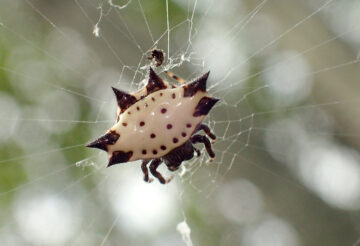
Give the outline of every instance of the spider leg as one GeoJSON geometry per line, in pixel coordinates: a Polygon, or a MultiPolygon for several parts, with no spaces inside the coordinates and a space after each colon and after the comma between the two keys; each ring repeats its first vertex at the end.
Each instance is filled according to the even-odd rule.
{"type": "Polygon", "coordinates": [[[192,143],[203,143],[205,146],[206,150],[211,158],[211,160],[213,160],[215,156],[215,154],[212,149],[211,146],[211,144],[208,138],[202,135],[193,135],[190,139],[192,143]]]}
{"type": "Polygon", "coordinates": [[[186,82],[185,80],[181,78],[169,71],[165,71],[166,74],[170,77],[174,79],[180,83],[181,84],[185,84],[186,82]]]}
{"type": "Polygon", "coordinates": [[[149,173],[148,169],[146,165],[151,161],[149,160],[143,160],[142,163],[141,167],[142,171],[144,174],[144,181],[145,181],[149,183],[153,181],[154,180],[150,178],[149,180],[149,173]]]}
{"type": "Polygon", "coordinates": [[[202,130],[206,133],[206,135],[212,139],[212,143],[214,143],[216,139],[216,138],[215,134],[213,134],[208,126],[204,124],[199,124],[201,125],[198,125],[194,133],[195,133],[202,130]]]}
{"type": "Polygon", "coordinates": [[[158,166],[163,162],[159,159],[153,159],[150,165],[150,172],[151,172],[153,176],[157,178],[161,184],[165,184],[171,181],[173,177],[173,176],[166,180],[164,178],[156,169],[158,168],[158,166]]]}

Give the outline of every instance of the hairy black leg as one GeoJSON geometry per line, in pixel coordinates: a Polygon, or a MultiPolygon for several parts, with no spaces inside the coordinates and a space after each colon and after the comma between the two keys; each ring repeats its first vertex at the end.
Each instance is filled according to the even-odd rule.
{"type": "Polygon", "coordinates": [[[152,182],[152,179],[149,179],[149,173],[148,169],[146,165],[151,161],[149,160],[143,160],[142,163],[141,167],[142,171],[144,174],[144,181],[149,182],[149,183],[152,182]]]}
{"type": "Polygon", "coordinates": [[[169,178],[170,179],[165,180],[163,176],[156,170],[158,167],[162,162],[160,159],[153,159],[150,165],[150,171],[154,177],[156,177],[159,181],[160,183],[165,184],[169,182],[170,182],[173,177],[169,178]]]}
{"type": "Polygon", "coordinates": [[[213,151],[211,147],[211,144],[208,138],[202,135],[193,135],[190,139],[192,143],[203,143],[205,146],[206,150],[211,158],[213,159],[215,157],[215,153],[213,151]]]}
{"type": "Polygon", "coordinates": [[[213,140],[211,141],[215,141],[216,140],[216,136],[213,134],[208,126],[204,124],[199,124],[201,125],[198,125],[194,133],[198,132],[199,131],[203,130],[206,134],[208,136],[213,140]]]}

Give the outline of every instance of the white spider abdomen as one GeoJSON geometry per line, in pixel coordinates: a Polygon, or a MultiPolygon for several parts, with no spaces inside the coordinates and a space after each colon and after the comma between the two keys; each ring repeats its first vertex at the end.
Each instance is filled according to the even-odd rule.
{"type": "Polygon", "coordinates": [[[141,159],[149,159],[158,158],[165,155],[173,149],[185,143],[191,136],[197,125],[201,123],[205,116],[194,116],[195,109],[199,102],[208,93],[200,91],[191,97],[184,97],[184,86],[176,88],[161,90],[153,93],[138,101],[121,114],[118,123],[113,126],[109,131],[114,131],[121,136],[114,145],[109,145],[108,152],[110,157],[114,151],[120,150],[127,152],[131,151],[132,155],[129,161],[141,159]]]}

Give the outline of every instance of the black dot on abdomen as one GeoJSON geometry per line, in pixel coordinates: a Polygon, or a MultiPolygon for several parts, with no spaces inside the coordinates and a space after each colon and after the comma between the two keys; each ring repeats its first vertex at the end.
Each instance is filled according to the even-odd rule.
{"type": "Polygon", "coordinates": [[[125,122],[121,124],[125,127],[127,126],[127,123],[126,124],[125,122]]]}
{"type": "Polygon", "coordinates": [[[175,99],[176,97],[175,93],[172,93],[172,98],[175,99]]]}
{"type": "Polygon", "coordinates": [[[157,136],[153,133],[151,133],[150,137],[153,138],[155,138],[157,136]]]}
{"type": "Polygon", "coordinates": [[[187,128],[191,128],[193,126],[189,123],[187,123],[186,126],[187,128]]]}
{"type": "Polygon", "coordinates": [[[160,150],[166,150],[167,149],[166,146],[162,145],[160,148],[162,149],[160,150]]]}
{"type": "Polygon", "coordinates": [[[161,110],[161,114],[162,112],[163,114],[167,112],[167,109],[166,108],[162,108],[161,110]]]}
{"type": "Polygon", "coordinates": [[[184,132],[183,131],[181,135],[183,136],[181,137],[186,137],[188,135],[184,132]]]}
{"type": "Polygon", "coordinates": [[[147,151],[146,150],[142,150],[142,154],[145,155],[147,154],[147,151]]]}
{"type": "Polygon", "coordinates": [[[172,124],[167,124],[167,129],[172,129],[173,125],[172,127],[172,124]]]}
{"type": "Polygon", "coordinates": [[[173,138],[173,143],[177,143],[178,141],[178,139],[177,138],[173,138]]]}
{"type": "Polygon", "coordinates": [[[158,153],[157,150],[153,150],[152,153],[155,155],[158,153]]]}
{"type": "Polygon", "coordinates": [[[144,120],[143,122],[142,120],[139,124],[140,126],[144,126],[145,124],[144,120]]]}

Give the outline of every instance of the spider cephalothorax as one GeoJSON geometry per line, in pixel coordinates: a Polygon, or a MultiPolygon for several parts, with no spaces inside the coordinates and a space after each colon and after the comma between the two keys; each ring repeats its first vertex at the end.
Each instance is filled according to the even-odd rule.
{"type": "Polygon", "coordinates": [[[185,84],[183,79],[177,77],[168,71],[167,74],[183,84],[177,87],[170,84],[163,80],[150,68],[148,84],[145,87],[134,93],[130,94],[117,89],[113,88],[118,104],[117,120],[114,126],[103,136],[91,143],[86,147],[97,148],[107,151],[109,158],[108,166],[121,163],[142,159],[142,169],[145,181],[150,182],[147,165],[151,160],[150,169],[151,173],[163,184],[168,182],[172,179],[165,179],[156,169],[163,161],[171,172],[178,169],[182,161],[191,159],[195,152],[200,152],[192,145],[196,143],[203,143],[212,160],[215,156],[209,140],[206,136],[195,134],[202,129],[211,139],[215,140],[216,136],[212,133],[208,127],[202,123],[205,117],[218,100],[218,99],[208,96],[206,89],[206,83],[209,72],[190,83],[185,84]]]}

